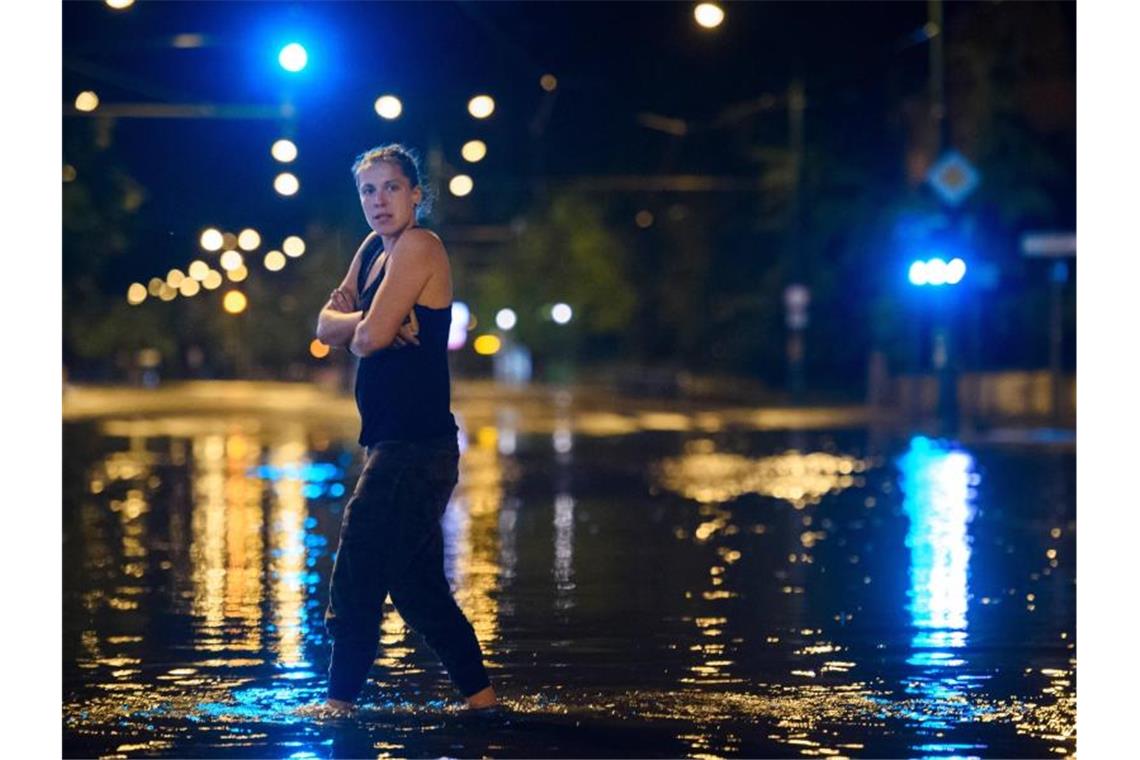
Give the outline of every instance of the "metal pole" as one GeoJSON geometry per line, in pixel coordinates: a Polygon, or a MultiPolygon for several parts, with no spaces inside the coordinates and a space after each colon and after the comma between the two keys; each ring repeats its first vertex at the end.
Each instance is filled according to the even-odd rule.
{"type": "Polygon", "coordinates": [[[1051,418],[1054,427],[1060,427],[1062,414],[1062,354],[1063,326],[1062,321],[1063,287],[1068,275],[1067,262],[1059,261],[1053,264],[1050,280],[1050,362],[1051,388],[1051,418]]]}
{"type": "MultiPolygon", "coordinates": [[[[788,272],[793,283],[804,283],[804,267],[800,237],[800,198],[804,144],[804,117],[805,99],[803,81],[797,78],[790,83],[788,90],[788,114],[789,148],[791,167],[791,190],[789,208],[789,223],[787,240],[788,272]]],[[[798,323],[791,327],[787,345],[788,383],[793,403],[801,403],[805,383],[804,374],[804,357],[805,351],[803,325],[798,323]]]]}

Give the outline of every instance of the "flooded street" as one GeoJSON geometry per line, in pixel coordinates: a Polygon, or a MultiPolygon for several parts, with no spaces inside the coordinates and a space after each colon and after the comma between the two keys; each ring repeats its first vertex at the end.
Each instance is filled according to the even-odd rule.
{"type": "Polygon", "coordinates": [[[457,600],[476,630],[506,713],[493,719],[468,715],[434,655],[388,605],[380,653],[356,717],[336,722],[297,717],[295,708],[322,699],[329,648],[322,621],[342,508],[362,465],[352,416],[143,410],[69,419],[64,428],[63,733],[66,756],[235,757],[645,756],[1062,757],[1076,752],[1075,449],[1064,445],[957,444],[855,424],[789,426],[717,409],[583,409],[565,395],[537,411],[511,402],[456,403],[463,451],[460,482],[445,517],[446,570],[457,600]]]}

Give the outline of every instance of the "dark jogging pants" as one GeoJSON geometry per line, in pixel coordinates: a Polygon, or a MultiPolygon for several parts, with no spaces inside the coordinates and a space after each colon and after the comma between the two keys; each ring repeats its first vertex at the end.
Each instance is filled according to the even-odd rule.
{"type": "Polygon", "coordinates": [[[425,639],[439,657],[459,691],[466,697],[490,686],[474,630],[453,599],[443,568],[443,539],[440,521],[458,478],[459,453],[454,436],[445,440],[424,442],[382,442],[368,448],[366,464],[344,511],[325,620],[333,645],[329,674],[328,698],[352,702],[358,697],[377,654],[384,601],[389,594],[402,619],[425,639]]]}

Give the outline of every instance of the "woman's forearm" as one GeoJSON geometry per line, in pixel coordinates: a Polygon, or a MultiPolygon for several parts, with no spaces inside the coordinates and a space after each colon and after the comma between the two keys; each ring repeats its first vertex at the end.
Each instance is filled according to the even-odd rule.
{"type": "Polygon", "coordinates": [[[341,312],[326,308],[319,314],[316,336],[321,342],[329,346],[346,347],[352,340],[356,327],[363,317],[363,311],[341,312]]]}

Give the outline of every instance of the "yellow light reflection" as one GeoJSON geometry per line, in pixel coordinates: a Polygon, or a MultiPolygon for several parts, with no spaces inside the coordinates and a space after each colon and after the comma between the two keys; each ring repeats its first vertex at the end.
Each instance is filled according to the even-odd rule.
{"type": "Polygon", "coordinates": [[[867,462],[851,457],[818,452],[805,454],[792,450],[781,455],[756,458],[717,452],[711,440],[698,440],[687,445],[684,456],[663,460],[659,469],[662,483],[668,488],[702,503],[722,503],[746,493],[756,493],[785,500],[798,509],[817,503],[826,494],[844,490],[855,484],[855,476],[847,473],[863,472],[867,462]]]}
{"type": "MultiPolygon", "coordinates": [[[[274,483],[275,500],[271,515],[271,555],[270,573],[274,602],[274,622],[278,639],[277,661],[288,667],[303,664],[303,626],[304,620],[306,557],[304,524],[307,514],[303,480],[298,477],[282,477],[274,483]]],[[[304,463],[306,449],[302,431],[291,431],[280,443],[271,448],[268,464],[285,472],[299,472],[304,463]]]]}

